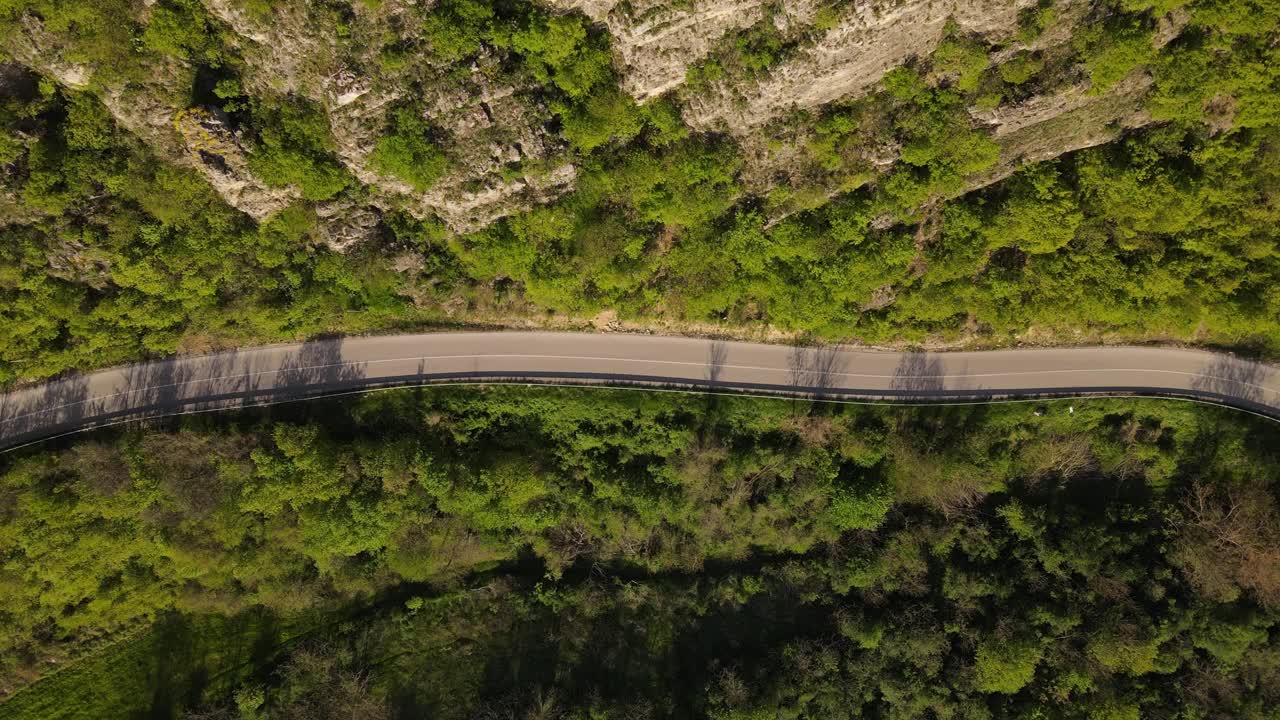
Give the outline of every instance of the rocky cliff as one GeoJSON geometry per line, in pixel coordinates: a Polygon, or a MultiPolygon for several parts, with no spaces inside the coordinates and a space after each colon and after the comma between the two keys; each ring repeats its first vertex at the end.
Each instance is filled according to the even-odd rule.
{"type": "MultiPolygon", "coordinates": [[[[752,86],[719,87],[716,92],[690,99],[685,118],[695,127],[706,128],[725,127],[736,134],[743,134],[790,110],[811,108],[866,92],[891,69],[915,57],[927,56],[939,43],[949,22],[955,23],[960,32],[978,35],[994,43],[1009,38],[1017,27],[1019,11],[1034,4],[1031,0],[910,0],[906,2],[860,2],[849,4],[835,26],[820,35],[816,42],[769,70],[767,77],[752,86]]],[[[807,10],[809,3],[803,1],[800,10],[807,10]]]]}
{"type": "MultiPolygon", "coordinates": [[[[361,199],[317,206],[334,246],[344,248],[373,235],[378,216],[400,208],[421,219],[438,218],[454,232],[466,233],[559,197],[574,187],[578,159],[557,131],[558,119],[531,78],[508,72],[510,58],[487,49],[459,66],[437,66],[419,56],[388,63],[385,53],[390,46],[422,47],[422,14],[432,3],[396,0],[333,6],[287,1],[253,8],[241,0],[198,0],[242,62],[246,91],[267,102],[293,94],[308,99],[325,112],[336,156],[363,188],[361,199]],[[408,103],[437,131],[449,158],[448,170],[425,191],[374,168],[370,159],[394,108],[408,103]]],[[[641,104],[663,95],[674,98],[686,122],[695,130],[729,133],[746,159],[745,188],[759,194],[805,181],[801,162],[808,129],[777,131],[775,125],[798,111],[812,111],[868,95],[891,68],[929,57],[944,36],[962,36],[989,48],[991,64],[1005,63],[1020,53],[1066,48],[1097,5],[1086,0],[1061,0],[1053,5],[1052,23],[1033,37],[1018,36],[1018,27],[1035,0],[921,0],[832,2],[821,0],[544,0],[557,13],[583,13],[608,35],[621,87],[641,104]],[[786,40],[777,62],[757,74],[725,76],[690,91],[682,90],[690,69],[732,48],[744,32],[762,26],[786,40]]],[[[108,80],[98,67],[65,59],[65,43],[33,14],[22,17],[21,31],[4,43],[15,59],[72,88],[93,88],[119,122],[165,159],[198,170],[231,205],[260,221],[301,198],[298,188],[268,186],[249,169],[254,145],[214,110],[191,102],[191,65],[174,57],[150,65],[143,77],[108,80]]],[[[1150,82],[1140,71],[1103,93],[1094,93],[1078,73],[1035,94],[972,110],[973,120],[1001,145],[999,166],[974,182],[996,181],[1025,164],[1103,142],[1149,121],[1141,106],[1150,82]]],[[[868,172],[895,163],[898,149],[890,143],[861,149],[868,172]]],[[[804,190],[816,198],[857,184],[848,176],[836,183],[804,190]]],[[[1175,19],[1163,23],[1156,42],[1167,42],[1182,27],[1175,19]]],[[[138,1],[132,11],[142,24],[154,3],[138,1]]]]}
{"type": "MultiPolygon", "coordinates": [[[[580,10],[593,20],[606,26],[611,35],[625,89],[642,102],[675,88],[684,82],[689,66],[707,56],[727,33],[748,27],[764,17],[764,7],[773,4],[764,0],[693,0],[689,2],[673,3],[668,0],[548,0],[552,6],[564,10],[580,10]]],[[[792,4],[814,4],[809,0],[792,0],[792,4]]]]}
{"type": "Polygon", "coordinates": [[[436,215],[458,233],[478,229],[501,217],[558,195],[574,176],[573,165],[553,157],[563,146],[544,130],[550,114],[526,89],[495,80],[501,58],[484,54],[462,72],[452,67],[447,74],[420,62],[390,68],[377,57],[382,38],[412,39],[417,23],[412,2],[355,3],[345,44],[332,34],[333,28],[300,6],[281,4],[266,18],[252,18],[228,0],[205,0],[210,10],[243,38],[242,50],[248,58],[249,82],[262,92],[297,92],[320,104],[327,112],[338,155],[347,168],[374,191],[373,203],[384,209],[402,206],[420,218],[436,215]],[[373,171],[368,160],[379,137],[385,133],[387,109],[411,93],[426,119],[449,136],[451,171],[424,194],[401,180],[373,171]],[[514,163],[551,166],[544,171],[513,175],[503,170],[514,163]]]}

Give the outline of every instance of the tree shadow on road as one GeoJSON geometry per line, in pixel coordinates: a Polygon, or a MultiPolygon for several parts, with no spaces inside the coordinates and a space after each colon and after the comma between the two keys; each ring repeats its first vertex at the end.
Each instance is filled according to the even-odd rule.
{"type": "Polygon", "coordinates": [[[124,380],[118,388],[120,407],[111,407],[115,404],[108,401],[103,409],[109,412],[114,410],[128,414],[136,413],[145,414],[165,409],[181,407],[185,398],[196,396],[187,385],[195,373],[190,365],[179,362],[158,362],[130,366],[123,372],[124,380]]]}
{"type": "Polygon", "coordinates": [[[708,346],[707,358],[705,372],[706,391],[704,395],[705,402],[700,430],[700,436],[704,436],[718,420],[721,403],[720,394],[716,391],[720,388],[719,384],[727,358],[729,349],[728,343],[723,340],[712,340],[708,346]]]}
{"type": "Polygon", "coordinates": [[[77,427],[86,418],[94,415],[99,403],[89,399],[88,379],[82,376],[74,376],[51,382],[39,388],[11,392],[0,396],[0,450],[46,435],[56,434],[77,427]]]}
{"type": "Polygon", "coordinates": [[[722,340],[712,340],[708,347],[708,354],[705,375],[709,386],[715,386],[721,377],[728,353],[728,343],[722,340]]]}
{"type": "MultiPolygon", "coordinates": [[[[277,365],[264,356],[228,354],[135,364],[122,369],[120,382],[109,391],[90,398],[89,376],[74,376],[35,388],[0,395],[0,449],[74,430],[91,428],[116,421],[148,418],[193,411],[245,407],[282,397],[306,397],[360,386],[367,373],[366,364],[343,361],[341,337],[308,341],[286,355],[277,365]]],[[[418,375],[425,373],[425,367],[419,364],[418,375]]]]}
{"type": "Polygon", "coordinates": [[[792,348],[788,356],[789,384],[796,391],[809,393],[818,398],[830,394],[831,389],[836,386],[839,375],[844,371],[847,359],[837,346],[798,346],[792,348]]]}
{"type": "Polygon", "coordinates": [[[338,389],[352,386],[367,376],[367,365],[363,362],[356,363],[344,361],[342,351],[344,339],[339,337],[318,339],[305,342],[295,351],[289,354],[280,365],[275,384],[277,390],[311,389],[315,390],[338,389]]]}
{"type": "Polygon", "coordinates": [[[895,369],[890,385],[891,389],[902,395],[925,397],[946,389],[946,380],[941,360],[934,355],[926,352],[913,351],[906,353],[895,369]]]}
{"type": "Polygon", "coordinates": [[[1193,379],[1191,384],[1193,389],[1200,392],[1257,403],[1261,403],[1265,399],[1262,384],[1264,380],[1264,367],[1257,363],[1230,356],[1220,356],[1212,359],[1201,368],[1193,379]]]}

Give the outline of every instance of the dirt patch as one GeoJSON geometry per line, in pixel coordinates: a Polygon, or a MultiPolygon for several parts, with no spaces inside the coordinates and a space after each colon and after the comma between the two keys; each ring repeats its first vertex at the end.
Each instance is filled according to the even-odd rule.
{"type": "Polygon", "coordinates": [[[617,311],[611,310],[604,310],[594,317],[591,321],[592,326],[596,331],[607,332],[617,330],[619,327],[617,311]]]}

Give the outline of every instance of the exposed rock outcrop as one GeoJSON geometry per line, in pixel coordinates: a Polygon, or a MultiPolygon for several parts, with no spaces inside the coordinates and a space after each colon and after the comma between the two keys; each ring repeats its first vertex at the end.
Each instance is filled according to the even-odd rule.
{"type": "MultiPolygon", "coordinates": [[[[1086,80],[1048,94],[1033,97],[1021,103],[988,111],[972,113],[976,120],[985,123],[1001,148],[1000,157],[995,168],[972,181],[967,188],[972,190],[1000,181],[1024,166],[1053,159],[1067,153],[1100,145],[1115,140],[1124,132],[1150,124],[1152,120],[1143,103],[1154,81],[1144,69],[1137,69],[1104,92],[1094,93],[1086,80]]],[[[1180,10],[1161,17],[1151,43],[1158,50],[1177,37],[1186,26],[1189,15],[1180,10]]]]}
{"type": "MultiPolygon", "coordinates": [[[[269,188],[249,173],[243,160],[243,153],[233,138],[210,125],[202,130],[207,139],[219,133],[223,138],[214,152],[200,142],[191,143],[200,132],[195,128],[201,123],[176,102],[185,95],[187,78],[178,61],[171,59],[151,67],[147,83],[113,84],[99,90],[98,97],[121,127],[139,137],[150,150],[166,160],[195,170],[204,176],[228,204],[258,220],[263,219],[286,205],[298,196],[295,189],[269,188]]],[[[64,61],[57,39],[45,30],[34,17],[24,17],[22,37],[10,38],[9,46],[21,62],[72,89],[86,89],[94,76],[90,67],[64,61]]]]}
{"type": "Polygon", "coordinates": [[[545,130],[551,115],[526,89],[497,83],[501,58],[482,53],[465,76],[452,72],[446,77],[420,60],[392,70],[382,65],[377,56],[380,38],[396,25],[398,38],[411,38],[418,20],[408,6],[391,1],[374,10],[360,5],[349,32],[368,41],[344,45],[321,23],[314,23],[300,4],[283,4],[275,8],[269,24],[245,15],[228,0],[204,0],[209,9],[240,35],[250,74],[246,80],[256,93],[293,92],[319,103],[326,111],[340,161],[362,182],[375,191],[369,201],[383,211],[402,206],[417,217],[437,216],[456,232],[474,231],[500,218],[555,198],[573,186],[574,167],[555,158],[565,153],[563,143],[545,130]],[[386,134],[388,110],[413,95],[413,104],[423,109],[423,116],[445,136],[450,168],[425,194],[404,181],[374,171],[369,161],[379,139],[386,134]]]}
{"type": "MultiPolygon", "coordinates": [[[[725,34],[750,26],[762,18],[766,7],[773,4],[770,0],[692,0],[686,3],[672,3],[668,0],[549,0],[549,4],[567,10],[578,10],[608,28],[620,65],[624,88],[639,100],[652,98],[683,83],[689,66],[707,56],[725,34]]],[[[811,5],[811,0],[791,0],[811,5]]]]}
{"type": "Polygon", "coordinates": [[[1038,35],[1028,41],[1016,40],[991,55],[992,64],[1003,63],[1024,50],[1032,51],[1041,50],[1069,43],[1081,22],[1085,20],[1093,5],[1091,0],[1055,0],[1052,5],[1053,19],[1038,35]]]}
{"type": "MultiPolygon", "coordinates": [[[[1020,104],[999,107],[993,110],[971,112],[974,118],[987,126],[995,139],[999,141],[1021,131],[1053,120],[1064,115],[1085,116],[1084,112],[1091,107],[1115,103],[1117,98],[1137,99],[1151,86],[1151,79],[1143,73],[1135,73],[1102,94],[1090,94],[1088,82],[1071,85],[1051,94],[1035,96],[1020,104]]],[[[1115,119],[1106,114],[1106,123],[1115,119]]]]}
{"type": "Polygon", "coordinates": [[[375,149],[377,140],[386,132],[385,115],[390,106],[402,97],[403,91],[398,88],[374,89],[373,81],[350,70],[341,70],[328,78],[323,103],[329,116],[330,126],[337,148],[337,155],[360,181],[390,194],[411,195],[416,193],[412,185],[374,172],[369,166],[369,157],[375,149]]]}
{"type": "Polygon", "coordinates": [[[26,66],[34,69],[71,89],[80,90],[87,88],[92,74],[91,68],[83,64],[70,62],[63,58],[62,48],[56,38],[45,30],[40,21],[35,17],[28,15],[20,19],[21,32],[12,35],[6,39],[5,49],[12,54],[14,58],[26,66]]]}
{"type": "Polygon", "coordinates": [[[1125,131],[1150,124],[1153,120],[1143,107],[1143,100],[1151,84],[1151,78],[1144,71],[1136,71],[1104,93],[1097,95],[1088,94],[1084,85],[1073,86],[1053,95],[1033,98],[1025,103],[984,116],[994,124],[993,135],[1000,147],[1000,156],[996,167],[969,183],[967,190],[973,190],[1002,180],[1027,165],[1052,159],[1067,153],[1103,144],[1116,139],[1125,131]]]}
{"type": "Polygon", "coordinates": [[[374,208],[345,199],[340,199],[316,205],[316,214],[321,220],[320,233],[326,245],[335,252],[345,252],[358,244],[374,238],[378,235],[381,222],[381,214],[374,208]]]}
{"type": "Polygon", "coordinates": [[[263,184],[249,171],[245,151],[238,136],[229,128],[225,119],[219,113],[201,108],[179,111],[172,124],[183,139],[187,153],[198,159],[200,168],[213,187],[233,206],[260,222],[295,201],[300,195],[295,188],[272,188],[263,184]]]}
{"type": "Polygon", "coordinates": [[[962,32],[979,34],[994,40],[1011,35],[1017,27],[1019,11],[1034,4],[1033,0],[906,0],[897,4],[885,2],[860,2],[812,47],[806,48],[770,70],[768,77],[753,87],[722,88],[689,101],[684,118],[697,128],[712,129],[723,126],[735,134],[743,134],[794,108],[813,108],[839,99],[863,95],[889,71],[915,57],[929,54],[942,38],[949,20],[954,20],[962,32]]]}
{"type": "Polygon", "coordinates": [[[108,253],[99,248],[90,248],[83,241],[76,239],[64,239],[49,248],[47,259],[48,272],[51,276],[86,285],[100,290],[108,287],[110,283],[110,262],[108,253]]]}
{"type": "Polygon", "coordinates": [[[254,55],[251,67],[256,70],[251,79],[257,86],[278,93],[297,93],[317,101],[322,99],[325,90],[315,79],[328,77],[334,62],[336,39],[327,31],[331,27],[311,24],[308,11],[309,3],[272,3],[271,18],[263,20],[251,17],[229,0],[202,0],[210,13],[224,22],[251,47],[247,47],[254,55]]]}
{"type": "Polygon", "coordinates": [[[432,209],[453,229],[460,232],[475,230],[503,216],[554,198],[571,187],[577,171],[566,159],[563,143],[544,128],[553,119],[549,110],[522,88],[494,83],[496,57],[481,56],[464,82],[440,89],[431,99],[425,99],[425,117],[449,134],[451,170],[417,200],[419,210],[432,209]]]}

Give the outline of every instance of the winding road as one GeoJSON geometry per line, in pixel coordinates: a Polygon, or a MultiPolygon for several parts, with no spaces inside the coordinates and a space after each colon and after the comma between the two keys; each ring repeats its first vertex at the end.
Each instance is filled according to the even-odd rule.
{"type": "Polygon", "coordinates": [[[438,333],[329,339],[159,360],[79,375],[0,395],[0,449],[8,449],[49,437],[137,418],[233,408],[396,385],[466,382],[639,385],[842,399],[917,401],[975,401],[1045,395],[1136,394],[1194,398],[1280,418],[1280,368],[1217,353],[1160,347],[1102,347],[934,353],[905,353],[862,351],[830,346],[803,347],[665,336],[511,331],[438,333]]]}

